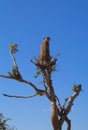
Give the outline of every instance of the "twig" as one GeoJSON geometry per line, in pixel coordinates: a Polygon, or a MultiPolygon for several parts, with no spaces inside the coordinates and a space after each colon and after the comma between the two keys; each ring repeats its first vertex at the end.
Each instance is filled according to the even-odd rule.
{"type": "Polygon", "coordinates": [[[10,50],[10,55],[11,55],[14,66],[17,67],[16,61],[14,56],[12,52],[10,50]]]}
{"type": "Polygon", "coordinates": [[[8,78],[11,79],[11,77],[9,76],[7,76],[0,74],[0,77],[4,78],[8,78]]]}
{"type": "Polygon", "coordinates": [[[31,98],[38,95],[37,93],[31,96],[14,96],[6,94],[2,94],[7,97],[18,98],[31,98]]]}
{"type": "Polygon", "coordinates": [[[55,97],[58,103],[59,108],[61,108],[61,105],[58,97],[56,95],[55,97]]]}
{"type": "Polygon", "coordinates": [[[64,104],[63,103],[63,107],[64,109],[66,105],[69,98],[66,98],[64,104]]]}

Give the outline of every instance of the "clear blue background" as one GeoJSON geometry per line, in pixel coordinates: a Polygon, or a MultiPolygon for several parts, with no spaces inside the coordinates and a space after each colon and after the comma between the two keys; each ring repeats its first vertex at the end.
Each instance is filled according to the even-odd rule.
{"type": "MultiPolygon", "coordinates": [[[[88,97],[88,1],[86,0],[0,0],[0,62],[1,60],[0,67],[0,74],[4,74],[6,75],[8,71],[10,71],[13,64],[11,58],[9,54],[9,43],[17,43],[19,46],[19,51],[16,55],[17,62],[24,78],[25,79],[29,80],[35,84],[40,88],[42,88],[42,86],[40,78],[35,79],[34,76],[36,72],[35,67],[30,61],[34,56],[39,56],[40,46],[45,36],[50,36],[51,40],[50,47],[51,55],[56,55],[60,52],[61,54],[57,62],[58,66],[57,67],[58,71],[52,76],[55,90],[56,94],[58,95],[63,105],[64,98],[69,97],[73,94],[72,89],[74,82],[78,84],[81,83],[83,87],[83,91],[74,103],[74,105],[69,115],[69,118],[72,119],[72,130],[88,130],[88,101],[87,103],[88,97]]],[[[30,86],[11,80],[0,78],[0,112],[3,112],[5,116],[10,117],[12,120],[8,123],[12,126],[16,125],[19,130],[53,130],[51,123],[51,105],[49,101],[48,101],[46,97],[35,97],[31,99],[21,99],[7,98],[1,95],[4,93],[15,95],[31,95],[35,93],[30,86]]],[[[66,129],[66,123],[62,128],[66,129]]]]}

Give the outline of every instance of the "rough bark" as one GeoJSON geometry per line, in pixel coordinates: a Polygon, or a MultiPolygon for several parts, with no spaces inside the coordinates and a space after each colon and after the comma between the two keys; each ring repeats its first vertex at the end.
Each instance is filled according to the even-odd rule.
{"type": "Polygon", "coordinates": [[[58,118],[58,110],[57,106],[53,103],[52,104],[52,114],[51,118],[52,124],[54,130],[61,130],[61,126],[59,121],[58,118]]]}

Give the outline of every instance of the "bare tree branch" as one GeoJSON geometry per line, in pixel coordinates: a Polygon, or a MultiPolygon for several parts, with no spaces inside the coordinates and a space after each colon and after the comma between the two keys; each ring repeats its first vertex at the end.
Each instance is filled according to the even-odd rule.
{"type": "Polygon", "coordinates": [[[70,111],[74,101],[81,91],[82,90],[82,86],[80,84],[75,86],[75,91],[73,95],[68,99],[68,104],[66,109],[67,113],[67,115],[70,111]]]}
{"type": "Polygon", "coordinates": [[[14,66],[16,66],[17,68],[16,60],[12,52],[10,50],[10,55],[11,55],[14,66]]]}
{"type": "Polygon", "coordinates": [[[16,44],[12,44],[14,43],[10,44],[9,48],[10,46],[10,55],[11,55],[14,66],[15,67],[17,67],[16,60],[14,56],[14,53],[18,52],[18,45],[16,44]]]}
{"type": "Polygon", "coordinates": [[[31,98],[38,95],[37,93],[31,96],[14,96],[6,94],[3,94],[4,96],[14,98],[31,98]]]}
{"type": "Polygon", "coordinates": [[[47,94],[46,90],[38,89],[34,84],[29,81],[22,79],[20,80],[19,78],[18,80],[11,77],[10,76],[0,75],[0,77],[6,78],[13,79],[20,82],[30,85],[36,92],[38,95],[47,95],[47,94]]]}
{"type": "Polygon", "coordinates": [[[65,121],[66,121],[68,126],[67,125],[67,130],[71,130],[71,120],[69,120],[66,116],[65,121]]]}
{"type": "Polygon", "coordinates": [[[59,98],[56,96],[55,95],[56,99],[56,100],[58,104],[58,108],[61,108],[61,106],[59,98]]]}
{"type": "Polygon", "coordinates": [[[8,78],[11,79],[11,77],[9,76],[7,76],[0,74],[0,77],[4,78],[8,78]]]}

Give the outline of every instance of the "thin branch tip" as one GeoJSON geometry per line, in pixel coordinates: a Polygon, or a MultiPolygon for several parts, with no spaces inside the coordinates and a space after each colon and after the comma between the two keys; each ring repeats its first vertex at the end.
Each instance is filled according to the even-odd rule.
{"type": "Polygon", "coordinates": [[[36,92],[36,94],[29,96],[14,96],[6,94],[4,94],[2,95],[8,97],[13,98],[31,98],[37,96],[38,94],[36,92]]]}

